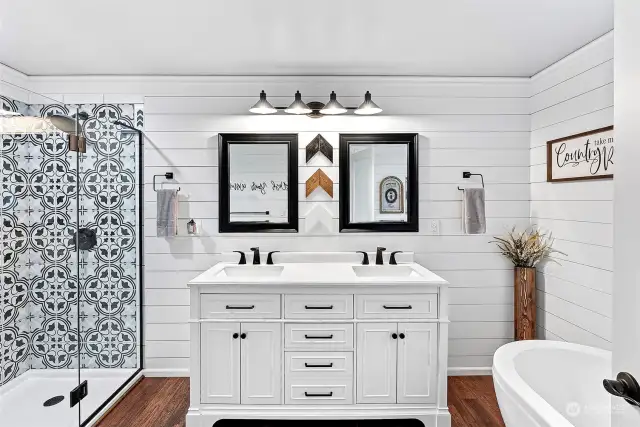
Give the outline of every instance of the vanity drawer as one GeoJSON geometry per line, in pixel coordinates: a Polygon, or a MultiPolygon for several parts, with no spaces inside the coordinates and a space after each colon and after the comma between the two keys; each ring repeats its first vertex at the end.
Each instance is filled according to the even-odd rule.
{"type": "Polygon", "coordinates": [[[296,319],[353,319],[353,295],[285,295],[285,318],[296,319]]]}
{"type": "Polygon", "coordinates": [[[388,295],[356,295],[356,303],[357,317],[361,319],[376,318],[376,319],[395,318],[436,318],[438,314],[437,311],[437,294],[392,294],[388,295]]]}
{"type": "Polygon", "coordinates": [[[238,318],[249,319],[259,318],[260,319],[273,319],[281,317],[280,302],[280,294],[201,294],[201,318],[208,319],[234,319],[238,318]]]}
{"type": "Polygon", "coordinates": [[[285,348],[288,349],[337,351],[338,350],[352,350],[354,341],[353,324],[285,324],[285,348]]]}
{"type": "Polygon", "coordinates": [[[286,373],[287,379],[302,378],[353,378],[354,371],[353,356],[353,352],[285,352],[286,373]]]}
{"type": "Polygon", "coordinates": [[[298,379],[287,381],[285,404],[304,404],[308,405],[321,404],[353,404],[353,381],[350,379],[298,379]]]}

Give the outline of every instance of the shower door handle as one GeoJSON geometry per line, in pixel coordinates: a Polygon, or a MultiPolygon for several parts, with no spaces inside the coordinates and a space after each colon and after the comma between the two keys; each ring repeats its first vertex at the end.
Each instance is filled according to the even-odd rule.
{"type": "Polygon", "coordinates": [[[626,372],[620,372],[615,380],[603,379],[603,385],[606,391],[615,396],[625,399],[629,404],[640,407],[640,386],[634,377],[630,374],[626,372]]]}

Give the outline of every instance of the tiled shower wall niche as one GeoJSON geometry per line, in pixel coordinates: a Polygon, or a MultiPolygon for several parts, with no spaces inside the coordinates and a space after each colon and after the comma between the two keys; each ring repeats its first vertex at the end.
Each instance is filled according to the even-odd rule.
{"type": "Polygon", "coordinates": [[[142,106],[133,104],[33,105],[29,106],[1,97],[3,107],[40,116],[55,114],[73,115],[77,109],[90,115],[83,127],[87,140],[87,152],[83,154],[69,152],[65,135],[52,129],[46,134],[2,134],[1,164],[2,202],[0,213],[2,220],[2,280],[1,369],[0,384],[4,384],[28,369],[91,368],[135,368],[139,365],[138,294],[137,178],[138,168],[138,139],[136,134],[127,132],[113,123],[119,120],[138,127],[142,126],[142,106]],[[95,230],[98,244],[92,250],[76,252],[74,237],[77,227],[95,230]]]}

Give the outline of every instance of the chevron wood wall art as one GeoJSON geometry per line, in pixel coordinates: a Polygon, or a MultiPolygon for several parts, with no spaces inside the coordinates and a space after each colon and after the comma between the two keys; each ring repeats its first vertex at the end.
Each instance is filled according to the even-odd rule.
{"type": "Polygon", "coordinates": [[[333,181],[319,168],[314,174],[310,176],[306,183],[306,197],[308,197],[316,188],[320,187],[333,199],[333,181]]]}
{"type": "Polygon", "coordinates": [[[331,145],[322,135],[318,134],[306,147],[306,162],[308,163],[316,154],[320,152],[322,154],[333,163],[333,148],[331,145]]]}

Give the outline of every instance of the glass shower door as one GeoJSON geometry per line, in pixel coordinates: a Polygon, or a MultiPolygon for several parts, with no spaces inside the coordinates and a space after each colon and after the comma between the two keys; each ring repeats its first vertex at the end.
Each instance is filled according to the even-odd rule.
{"type": "Polygon", "coordinates": [[[82,402],[82,423],[99,412],[105,403],[126,383],[139,367],[138,330],[139,314],[137,275],[138,260],[137,217],[137,192],[136,181],[138,140],[135,132],[125,132],[119,122],[133,126],[134,105],[84,104],[78,106],[80,114],[84,116],[83,133],[86,138],[86,151],[78,154],[79,170],[79,246],[80,334],[82,341],[80,360],[82,381],[88,381],[89,397],[82,402]]]}
{"type": "Polygon", "coordinates": [[[2,283],[1,307],[3,314],[0,343],[2,370],[0,385],[0,419],[3,425],[70,427],[80,424],[80,405],[71,406],[70,392],[79,385],[80,360],[78,263],[75,239],[77,233],[78,189],[77,154],[69,152],[68,134],[58,126],[73,124],[73,111],[54,100],[2,83],[0,88],[10,88],[11,96],[1,94],[0,130],[2,149],[0,153],[2,202],[0,206],[2,257],[1,263],[2,283]],[[40,103],[26,103],[34,99],[40,103]]]}
{"type": "MultiPolygon", "coordinates": [[[[0,82],[0,182],[1,186],[0,211],[0,274],[0,425],[70,427],[85,425],[104,410],[109,401],[127,385],[131,385],[141,370],[140,283],[141,254],[139,233],[141,220],[140,187],[140,135],[136,129],[142,127],[142,107],[134,104],[95,104],[69,105],[31,93],[24,94],[22,101],[4,95],[5,82],[0,82]]],[[[20,88],[14,86],[11,93],[20,94],[20,88]]]]}

